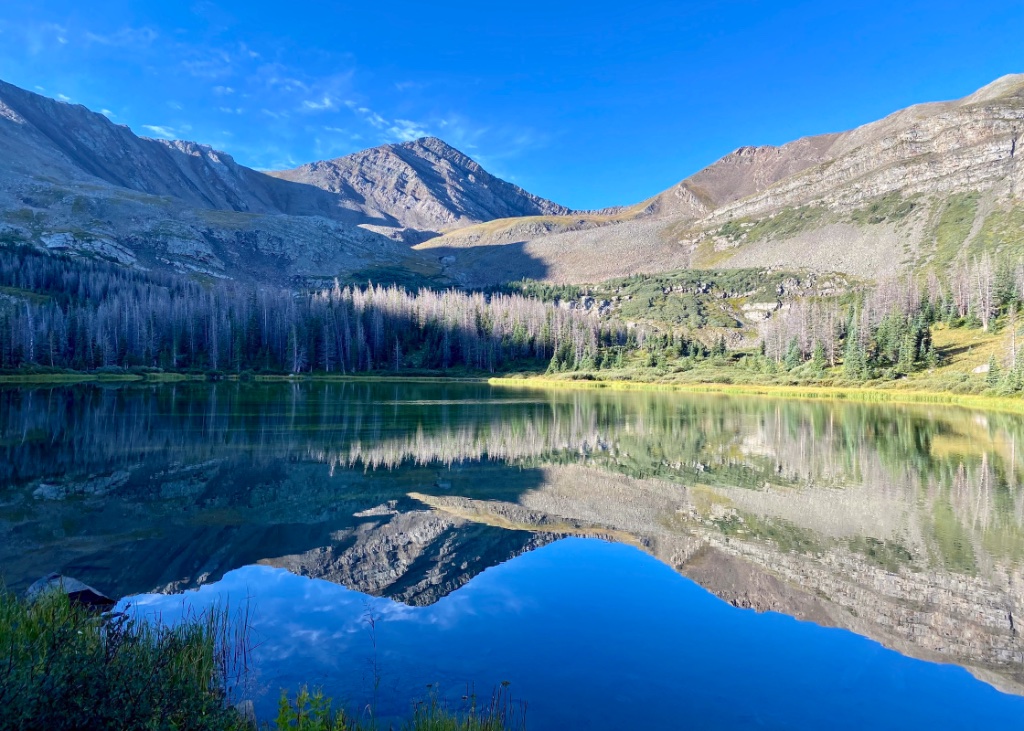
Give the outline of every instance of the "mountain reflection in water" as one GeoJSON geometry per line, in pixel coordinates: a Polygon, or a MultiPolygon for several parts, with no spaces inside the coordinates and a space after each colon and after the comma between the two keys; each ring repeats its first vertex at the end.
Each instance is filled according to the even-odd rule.
{"type": "Polygon", "coordinates": [[[958,664],[1003,692],[1024,695],[1024,649],[1014,621],[1024,604],[1024,498],[1018,441],[1024,438],[1024,419],[938,407],[904,407],[628,392],[547,392],[455,383],[341,382],[297,384],[187,384],[0,389],[0,565],[8,585],[18,590],[50,570],[61,570],[116,596],[178,592],[216,582],[234,569],[259,564],[342,585],[352,591],[423,607],[435,605],[486,569],[568,536],[587,536],[635,546],[734,606],[782,613],[824,626],[845,628],[913,658],[958,664]]]}

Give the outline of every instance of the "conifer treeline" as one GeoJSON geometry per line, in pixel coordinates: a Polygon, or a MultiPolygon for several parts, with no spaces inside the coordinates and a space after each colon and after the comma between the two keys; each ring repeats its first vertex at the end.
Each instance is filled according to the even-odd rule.
{"type": "MultiPolygon", "coordinates": [[[[415,294],[398,287],[335,287],[302,293],[223,282],[206,285],[176,274],[130,270],[108,263],[51,255],[25,247],[0,249],[0,370],[48,367],[80,370],[142,368],[172,370],[342,373],[461,367],[492,371],[533,364],[566,371],[663,366],[672,361],[727,355],[723,337],[711,348],[690,331],[648,330],[516,294],[421,290],[415,294]]],[[[930,340],[933,322],[985,328],[1004,313],[1016,332],[1017,311],[1024,300],[1024,263],[983,256],[954,265],[943,277],[888,279],[869,291],[840,298],[793,299],[760,326],[763,353],[757,367],[821,375],[828,366],[840,366],[846,378],[899,377],[938,360],[930,340]]],[[[1017,358],[1017,339],[1013,338],[1008,359],[991,367],[1010,369],[1024,389],[1024,362],[1017,358]]]]}
{"type": "MultiPolygon", "coordinates": [[[[761,326],[764,356],[791,369],[811,360],[821,367],[842,363],[844,375],[851,378],[864,379],[882,375],[898,376],[907,374],[916,366],[936,363],[937,356],[932,346],[931,325],[941,321],[951,326],[979,327],[987,331],[996,318],[1007,314],[1012,329],[1016,331],[1018,311],[1024,302],[1024,260],[996,258],[986,254],[970,260],[960,259],[943,277],[932,271],[923,282],[909,276],[885,279],[854,302],[844,303],[837,299],[796,301],[761,326]]],[[[1013,338],[1006,366],[1018,368],[1017,341],[1013,338]]]]}
{"type": "Polygon", "coordinates": [[[343,373],[387,369],[469,367],[493,371],[518,361],[548,362],[556,351],[574,362],[592,357],[600,346],[626,343],[626,328],[521,296],[422,290],[414,294],[397,287],[336,287],[298,294],[284,290],[250,289],[226,282],[206,286],[177,275],[128,270],[111,264],[46,255],[27,248],[0,250],[0,369],[40,366],[86,370],[101,368],[149,367],[174,370],[306,372],[312,370],[343,373]]]}

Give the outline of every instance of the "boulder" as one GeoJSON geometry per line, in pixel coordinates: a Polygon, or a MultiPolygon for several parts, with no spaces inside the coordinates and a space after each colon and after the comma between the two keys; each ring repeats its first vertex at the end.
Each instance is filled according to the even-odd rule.
{"type": "Polygon", "coordinates": [[[95,589],[76,579],[63,576],[58,573],[51,573],[32,584],[26,591],[26,596],[29,601],[34,602],[44,595],[52,591],[58,591],[67,595],[72,603],[100,612],[108,611],[114,607],[117,601],[108,597],[95,589]]]}

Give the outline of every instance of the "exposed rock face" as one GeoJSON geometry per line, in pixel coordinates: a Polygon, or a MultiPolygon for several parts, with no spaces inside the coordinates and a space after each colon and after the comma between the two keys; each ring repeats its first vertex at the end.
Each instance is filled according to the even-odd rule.
{"type": "Polygon", "coordinates": [[[847,132],[803,138],[781,146],[742,147],[651,200],[648,213],[694,220],[711,215],[715,218],[753,215],[783,207],[820,203],[830,207],[851,207],[869,199],[895,192],[904,194],[996,189],[999,195],[1014,194],[1011,184],[1016,170],[1016,141],[1024,127],[1024,74],[1004,77],[959,101],[916,105],[847,132]],[[702,205],[691,203],[695,197],[702,205]]]}
{"type": "Polygon", "coordinates": [[[825,135],[819,137],[805,138],[780,147],[766,146],[740,148],[647,202],[644,211],[645,215],[672,216],[688,219],[699,219],[727,204],[757,193],[784,179],[828,160],[828,151],[839,135],[825,135]]]}
{"type": "MultiPolygon", "coordinates": [[[[238,212],[306,215],[313,213],[331,214],[334,209],[318,191],[292,185],[237,164],[230,155],[196,143],[139,138],[127,128],[81,106],[58,102],[0,81],[0,147],[9,153],[3,156],[0,171],[37,178],[53,177],[65,184],[98,182],[152,196],[169,197],[193,207],[238,212]]],[[[23,182],[6,177],[5,186],[23,182]]],[[[350,211],[347,220],[356,222],[355,211],[350,211]]]]}
{"type": "Polygon", "coordinates": [[[519,187],[495,177],[470,158],[437,138],[428,137],[411,142],[381,146],[329,161],[309,163],[293,170],[269,173],[282,179],[308,184],[338,195],[346,200],[361,202],[361,209],[366,215],[403,227],[439,231],[493,219],[537,215],[565,215],[571,213],[569,209],[531,194],[519,187]]]}
{"type": "Polygon", "coordinates": [[[23,243],[62,252],[106,259],[127,266],[170,269],[216,277],[287,283],[294,277],[330,277],[390,268],[408,268],[428,277],[443,274],[436,257],[410,252],[408,247],[431,236],[432,232],[508,216],[569,211],[492,176],[463,154],[434,138],[377,148],[327,163],[316,163],[274,177],[237,164],[230,155],[196,143],[142,138],[85,107],[59,102],[0,81],[0,242],[23,243]]]}
{"type": "Polygon", "coordinates": [[[526,277],[575,283],[673,268],[723,266],[805,268],[874,277],[901,267],[944,266],[958,250],[988,248],[1024,239],[1024,170],[1017,150],[1024,130],[1024,75],[1005,77],[958,101],[917,105],[851,131],[805,138],[778,147],[742,147],[655,197],[633,206],[586,213],[574,212],[490,175],[471,159],[434,137],[375,148],[333,160],[266,175],[237,164],[229,155],[195,143],[145,139],[82,107],[57,102],[0,82],[0,187],[0,241],[21,242],[135,266],[164,267],[216,277],[274,280],[356,274],[373,279],[375,271],[405,269],[442,284],[487,285],[526,277]],[[968,237],[937,253],[937,226],[951,197],[971,195],[975,220],[968,237]]]}
{"type": "MultiPolygon", "coordinates": [[[[934,103],[914,106],[846,133],[791,142],[823,150],[819,157],[803,156],[807,164],[802,172],[756,190],[742,200],[718,206],[714,218],[754,215],[786,206],[821,204],[830,208],[853,208],[867,200],[895,192],[905,196],[916,194],[941,194],[959,191],[992,191],[997,198],[1008,198],[1018,194],[1013,185],[1017,170],[1016,141],[1024,128],[1024,75],[1006,77],[957,102],[934,103]]],[[[777,151],[787,153],[788,144],[777,151]]]]}
{"type": "MultiPolygon", "coordinates": [[[[465,229],[422,244],[420,248],[492,245],[494,258],[502,258],[501,247],[513,247],[526,254],[531,270],[543,269],[545,279],[562,282],[587,281],[637,273],[689,267],[772,266],[835,270],[868,277],[890,274],[895,267],[943,266],[936,258],[937,222],[952,195],[976,195],[977,220],[966,240],[955,242],[959,250],[997,246],[983,226],[988,217],[1009,214],[1013,221],[999,239],[1024,237],[1019,221],[1024,202],[1024,171],[1018,150],[1024,131],[1024,74],[1004,77],[962,100],[916,105],[851,131],[805,138],[777,147],[743,147],[655,197],[610,216],[587,216],[587,224],[549,226],[545,231],[527,230],[518,220],[465,229]]],[[[467,262],[473,266],[462,275],[465,282],[485,282],[491,271],[480,263],[486,254],[477,250],[467,262]]]]}

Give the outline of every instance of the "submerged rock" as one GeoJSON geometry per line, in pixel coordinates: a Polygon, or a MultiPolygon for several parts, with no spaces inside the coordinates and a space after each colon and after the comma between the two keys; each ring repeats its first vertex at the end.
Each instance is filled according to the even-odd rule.
{"type": "Polygon", "coordinates": [[[110,610],[117,602],[79,580],[56,573],[52,573],[34,582],[26,591],[27,600],[34,602],[47,593],[54,591],[66,594],[72,603],[101,612],[110,610]]]}

